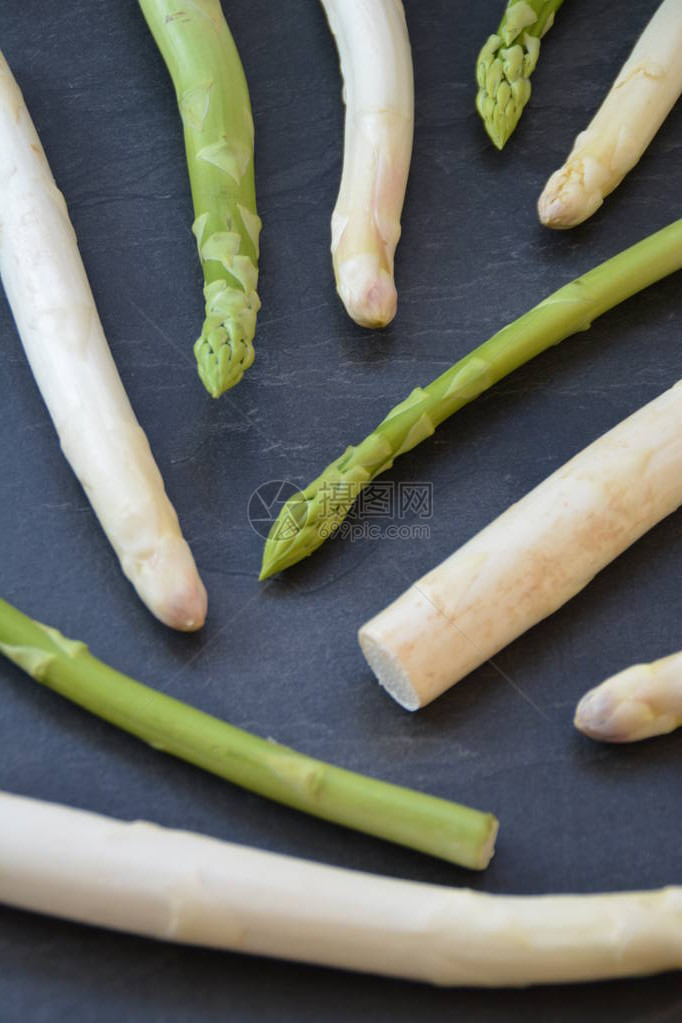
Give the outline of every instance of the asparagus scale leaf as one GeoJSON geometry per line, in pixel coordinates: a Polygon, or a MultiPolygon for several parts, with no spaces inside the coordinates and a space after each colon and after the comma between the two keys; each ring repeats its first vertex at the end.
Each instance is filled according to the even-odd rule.
{"type": "Polygon", "coordinates": [[[248,89],[238,51],[222,13],[220,0],[140,0],[140,7],[170,73],[176,93],[182,120],[195,216],[193,227],[203,271],[206,318],[194,348],[200,378],[211,395],[216,398],[239,382],[254,360],[253,340],[260,303],[257,292],[260,221],[256,211],[254,164],[254,130],[248,89]]]}
{"type": "Polygon", "coordinates": [[[594,319],[656,281],[682,268],[682,218],[567,284],[456,363],[426,387],[417,387],[404,401],[395,406],[369,436],[357,446],[349,448],[302,491],[292,496],[282,509],[269,534],[265,545],[261,575],[262,580],[292,565],[314,552],[339,527],[363,489],[392,465],[395,459],[432,435],[439,424],[532,358],[577,332],[588,328],[594,319]]]}
{"type": "Polygon", "coordinates": [[[313,815],[473,869],[485,869],[492,855],[498,824],[494,816],[452,802],[344,770],[249,733],[134,680],[93,657],[83,643],[68,639],[55,629],[42,625],[0,599],[0,652],[41,683],[85,709],[153,746],[262,796],[313,815]]]}
{"type": "Polygon", "coordinates": [[[540,50],[540,40],[553,24],[555,14],[564,0],[509,0],[498,31],[490,36],[479,54],[476,72],[478,87],[476,105],[487,132],[496,147],[501,150],[512,134],[531,95],[530,77],[536,66],[540,50]]]}

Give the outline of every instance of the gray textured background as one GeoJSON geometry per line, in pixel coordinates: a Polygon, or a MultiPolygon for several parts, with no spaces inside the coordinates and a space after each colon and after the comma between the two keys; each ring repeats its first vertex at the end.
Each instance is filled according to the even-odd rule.
{"type": "MultiPolygon", "coordinates": [[[[125,580],[60,450],[21,349],[5,299],[0,299],[0,554],[3,597],[75,637],[124,670],[233,722],[335,762],[496,811],[502,822],[497,858],[483,878],[279,808],[154,752],[40,688],[4,661],[0,666],[0,784],[3,788],[127,818],[139,816],[321,861],[495,892],[590,891],[680,883],[679,735],[629,749],[599,748],[572,731],[575,700],[590,686],[628,663],[663,655],[680,646],[682,519],[678,513],[653,531],[567,607],[502,653],[496,660],[527,700],[488,665],[416,717],[399,710],[376,686],[354,640],[358,624],[588,442],[674,382],[680,374],[679,278],[663,282],[502,383],[403,459],[389,478],[434,482],[435,510],[430,540],[334,543],[280,580],[258,586],[261,543],[246,521],[247,499],[258,485],[273,478],[307,482],[350,442],[360,440],[390,406],[561,283],[680,215],[682,107],[675,111],[639,167],[590,224],[568,235],[548,234],[534,219],[535,196],[601,98],[657,0],[568,0],[543,48],[531,105],[503,156],[489,146],[474,110],[473,62],[498,17],[502,2],[407,1],[416,72],[416,146],[397,265],[401,309],[386,333],[369,335],[350,323],[334,293],[328,249],[329,220],[340,173],[342,111],[336,54],[320,7],[312,0],[231,0],[226,9],[249,78],[256,126],[259,210],[264,222],[257,361],[237,390],[212,403],[196,380],[191,350],[203,313],[180,128],[169,80],[133,0],[112,3],[23,1],[0,9],[0,43],[19,81],[70,211],[110,344],[134,407],[148,435],[209,591],[210,620],[199,637],[173,635],[149,617],[125,580]]],[[[345,1021],[483,1019],[674,1021],[682,1016],[680,977],[523,993],[450,992],[293,965],[172,947],[0,909],[0,1021],[345,1021]]]]}

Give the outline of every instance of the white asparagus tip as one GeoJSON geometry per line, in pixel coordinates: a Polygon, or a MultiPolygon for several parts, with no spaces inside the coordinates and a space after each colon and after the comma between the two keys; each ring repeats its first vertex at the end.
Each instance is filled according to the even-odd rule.
{"type": "Polygon", "coordinates": [[[59,435],[62,451],[80,482],[128,578],[149,610],[167,626],[186,631],[201,628],[206,616],[207,597],[146,438],[132,410],[106,340],[62,194],[57,187],[17,84],[0,52],[0,274],[32,372],[59,435]]]}
{"type": "Polygon", "coordinates": [[[577,729],[594,740],[618,743],[638,741],[671,732],[682,724],[682,654],[676,654],[650,664],[634,665],[608,679],[585,695],[577,705],[574,723],[577,729]]]}
{"type": "Polygon", "coordinates": [[[598,741],[621,743],[649,736],[648,727],[651,725],[653,714],[646,704],[636,700],[618,701],[612,694],[598,686],[587,693],[579,702],[575,712],[574,724],[577,729],[589,737],[598,741]]]}
{"type": "Polygon", "coordinates": [[[589,188],[589,174],[581,161],[577,164],[566,164],[551,176],[538,200],[537,208],[540,221],[545,226],[555,229],[568,229],[578,225],[593,215],[603,202],[603,196],[600,188],[589,188]]]}
{"type": "Polygon", "coordinates": [[[355,255],[337,263],[336,270],[337,291],[350,317],[361,326],[369,328],[381,328],[387,326],[395,317],[397,310],[397,292],[392,275],[382,268],[379,254],[365,253],[360,255],[355,255]]]}
{"type": "Polygon", "coordinates": [[[207,592],[198,574],[189,546],[180,535],[168,535],[161,540],[150,558],[138,561],[131,568],[123,562],[124,570],[133,583],[140,597],[150,610],[163,624],[180,631],[195,631],[203,627],[207,612],[207,592]]]}

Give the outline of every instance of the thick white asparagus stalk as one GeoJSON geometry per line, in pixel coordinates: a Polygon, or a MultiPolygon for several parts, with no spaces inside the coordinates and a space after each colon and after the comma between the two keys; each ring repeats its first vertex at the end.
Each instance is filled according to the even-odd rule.
{"type": "Polygon", "coordinates": [[[360,629],[359,639],[364,653],[382,685],[403,706],[412,711],[430,702],[521,634],[565,604],[602,569],[652,527],[682,504],[682,380],[576,456],[360,629]]]}
{"type": "Polygon", "coordinates": [[[637,664],[611,677],[585,695],[577,706],[574,724],[577,728],[593,739],[609,742],[631,742],[669,733],[682,725],[682,653],[678,653],[649,664],[637,664]]]}
{"type": "Polygon", "coordinates": [[[135,417],[114,364],[94,302],[63,196],[57,187],[18,86],[0,52],[0,274],[29,363],[60,438],[62,450],[85,491],[121,563],[124,572],[152,613],[169,626],[189,630],[201,627],[206,613],[206,594],[144,434],[135,417]]]}
{"type": "Polygon", "coordinates": [[[414,119],[413,71],[409,39],[401,0],[321,0],[340,55],[346,108],[343,168],[340,190],[332,219],[332,253],[338,292],[351,318],[364,327],[384,327],[394,318],[398,304],[394,280],[394,253],[401,233],[400,221],[410,165],[414,119]]]}
{"type": "Polygon", "coordinates": [[[682,968],[682,888],[606,895],[506,897],[392,879],[317,864],[138,821],[130,823],[22,797],[0,793],[0,900],[13,906],[150,937],[430,982],[441,985],[494,987],[582,981],[647,974],[682,968]]]}
{"type": "Polygon", "coordinates": [[[589,218],[601,205],[605,197],[618,186],[627,173],[637,164],[682,92],[682,0],[664,0],[635,46],[599,110],[585,131],[579,134],[565,164],[550,177],[537,203],[541,223],[553,228],[570,228],[589,218]]]}

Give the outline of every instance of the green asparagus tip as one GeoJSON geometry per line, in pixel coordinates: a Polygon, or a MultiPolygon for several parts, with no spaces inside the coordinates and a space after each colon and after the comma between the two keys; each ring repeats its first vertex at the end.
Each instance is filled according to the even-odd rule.
{"type": "Polygon", "coordinates": [[[253,363],[255,354],[251,340],[246,338],[231,339],[225,324],[212,328],[208,334],[203,332],[194,347],[199,376],[206,389],[213,398],[217,398],[240,382],[245,372],[253,363]]]}
{"type": "Polygon", "coordinates": [[[509,139],[511,133],[502,133],[494,122],[488,122],[484,120],[484,125],[486,132],[496,148],[501,152],[509,139]]]}
{"type": "Polygon", "coordinates": [[[315,501],[317,490],[315,481],[305,491],[294,494],[284,505],[277,519],[273,524],[265,543],[261,570],[259,578],[262,581],[284,570],[312,553],[330,536],[334,526],[321,517],[315,501]]]}
{"type": "Polygon", "coordinates": [[[590,324],[593,320],[633,294],[682,267],[682,220],[678,220],[559,289],[517,320],[511,322],[424,387],[417,387],[358,444],[349,448],[304,489],[286,503],[271,530],[264,551],[261,580],[271,576],[313,553],[327,538],[338,534],[340,525],[366,487],[393,465],[395,460],[433,435],[438,425],[526,362],[590,324]]]}
{"type": "Polygon", "coordinates": [[[370,437],[362,450],[351,446],[302,491],[297,492],[285,503],[266,540],[260,577],[263,580],[293,565],[314,553],[323,543],[334,535],[349,513],[361,491],[379,473],[392,465],[392,452],[383,439],[370,437]],[[368,469],[362,457],[369,458],[373,468],[368,469]]]}
{"type": "MultiPolygon", "coordinates": [[[[259,576],[259,581],[263,581],[290,567],[300,560],[302,556],[294,545],[279,543],[270,536],[266,541],[263,556],[261,570],[259,576]]],[[[320,543],[305,553],[311,554],[322,542],[320,539],[320,543]]]]}
{"type": "Polygon", "coordinates": [[[539,51],[539,40],[526,34],[521,42],[511,47],[504,47],[500,36],[494,35],[489,38],[480,54],[477,69],[477,78],[479,89],[476,99],[476,106],[489,136],[499,151],[503,148],[516,127],[531,93],[530,75],[535,65],[539,51]]]}
{"type": "Polygon", "coordinates": [[[292,555],[290,543],[278,540],[276,533],[279,526],[279,518],[273,525],[265,543],[259,580],[263,581],[291,566],[298,558],[292,555]]]}
{"type": "Polygon", "coordinates": [[[489,36],[479,55],[476,70],[478,89],[476,106],[489,136],[497,148],[501,150],[515,129],[531,94],[530,78],[537,64],[541,40],[553,23],[554,16],[564,0],[509,0],[497,33],[489,36]]]}

